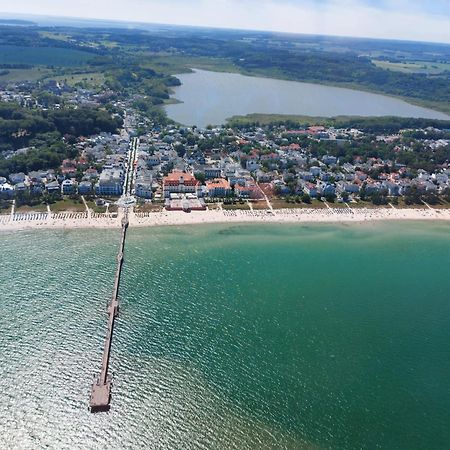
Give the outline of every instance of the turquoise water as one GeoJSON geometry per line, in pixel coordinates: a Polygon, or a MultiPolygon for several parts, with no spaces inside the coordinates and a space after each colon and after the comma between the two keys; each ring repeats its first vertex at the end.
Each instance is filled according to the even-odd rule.
{"type": "Polygon", "coordinates": [[[0,340],[0,448],[45,448],[278,449],[319,448],[348,449],[359,448],[446,449],[450,440],[450,276],[450,224],[405,223],[341,226],[318,225],[304,226],[209,226],[129,230],[121,294],[122,304],[114,338],[111,365],[115,381],[112,408],[109,414],[91,415],[87,409],[92,376],[98,371],[106,325],[105,305],[111,293],[119,231],[43,231],[0,235],[1,273],[0,340]]]}
{"type": "Polygon", "coordinates": [[[355,90],[315,84],[259,77],[251,77],[238,74],[197,70],[193,73],[177,75],[183,85],[174,88],[174,97],[182,102],[166,106],[166,110],[170,118],[182,124],[204,127],[210,124],[217,125],[223,124],[229,118],[235,115],[245,115],[255,113],[315,116],[331,117],[343,115],[358,116],[387,116],[418,117],[450,120],[450,116],[427,108],[416,106],[392,97],[355,90]]]}

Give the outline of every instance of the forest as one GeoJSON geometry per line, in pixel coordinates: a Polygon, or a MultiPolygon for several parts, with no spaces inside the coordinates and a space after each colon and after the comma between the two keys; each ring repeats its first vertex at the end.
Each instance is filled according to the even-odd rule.
{"type": "Polygon", "coordinates": [[[118,117],[111,117],[110,113],[104,110],[89,108],[54,110],[49,111],[31,110],[9,103],[0,103],[0,176],[6,176],[10,173],[58,167],[63,159],[77,155],[71,144],[77,136],[87,136],[103,132],[117,132],[122,125],[122,119],[118,117]],[[16,154],[10,154],[8,158],[3,158],[2,154],[10,153],[16,149],[31,147],[26,153],[16,154]],[[65,140],[60,139],[64,136],[65,140]]]}

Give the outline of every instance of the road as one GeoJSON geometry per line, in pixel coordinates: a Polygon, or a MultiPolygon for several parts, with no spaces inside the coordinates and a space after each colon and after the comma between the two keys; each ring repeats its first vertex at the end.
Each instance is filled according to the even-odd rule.
{"type": "Polygon", "coordinates": [[[138,154],[139,142],[139,138],[132,138],[130,144],[130,148],[128,152],[126,164],[126,172],[123,189],[123,193],[121,199],[119,200],[119,204],[124,207],[134,204],[136,200],[133,194],[134,183],[135,181],[137,160],[138,154]]]}

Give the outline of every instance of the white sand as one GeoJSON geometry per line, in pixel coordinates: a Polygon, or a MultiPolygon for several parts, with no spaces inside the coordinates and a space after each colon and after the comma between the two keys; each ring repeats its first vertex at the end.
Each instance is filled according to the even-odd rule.
{"type": "MultiPolygon", "coordinates": [[[[450,209],[361,209],[354,209],[341,208],[337,209],[290,209],[269,211],[265,210],[256,211],[194,211],[190,213],[181,212],[139,213],[129,212],[130,227],[144,227],[219,223],[223,224],[232,223],[340,223],[397,220],[441,220],[450,221],[450,209]]],[[[49,218],[42,214],[16,215],[13,221],[10,215],[0,215],[0,231],[8,231],[34,229],[84,229],[107,228],[120,228],[122,215],[119,211],[118,217],[113,218],[98,214],[90,217],[85,213],[62,213],[55,217],[49,218]]]]}

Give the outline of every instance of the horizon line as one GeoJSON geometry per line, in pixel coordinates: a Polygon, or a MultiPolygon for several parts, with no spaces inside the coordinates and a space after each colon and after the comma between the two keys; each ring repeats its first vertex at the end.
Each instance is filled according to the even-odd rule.
{"type": "MultiPolygon", "coordinates": [[[[187,28],[211,30],[237,31],[248,32],[262,32],[266,33],[299,36],[314,36],[351,39],[381,41],[439,45],[450,46],[450,42],[446,42],[429,40],[422,41],[418,40],[395,38],[386,38],[366,36],[357,36],[333,34],[316,34],[295,32],[263,29],[251,28],[244,28],[222,27],[203,25],[179,24],[160,22],[144,22],[132,20],[126,21],[118,19],[90,17],[67,16],[43,14],[29,14],[0,11],[0,21],[3,19],[9,20],[20,19],[20,17],[37,18],[61,19],[66,20],[114,23],[125,25],[138,25],[142,26],[155,25],[179,28],[187,27],[187,28]],[[3,16],[5,15],[12,16],[9,18],[3,16]]],[[[80,26],[73,26],[73,28],[83,28],[80,26]]],[[[35,22],[34,25],[44,27],[35,22]]],[[[59,25],[50,25],[54,27],[59,25]]],[[[128,27],[119,27],[125,29],[128,27]]]]}

